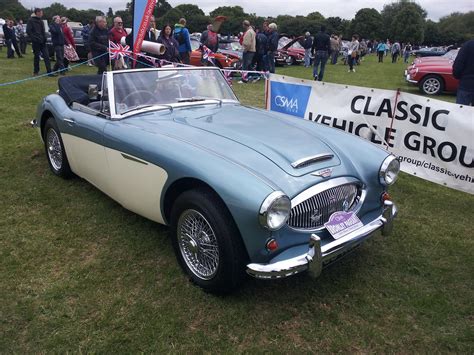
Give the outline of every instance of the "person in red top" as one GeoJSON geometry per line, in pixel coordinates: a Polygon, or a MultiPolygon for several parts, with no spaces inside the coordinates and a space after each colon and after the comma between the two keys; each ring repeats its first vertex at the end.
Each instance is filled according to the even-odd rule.
{"type": "Polygon", "coordinates": [[[65,45],[71,45],[75,50],[76,46],[71,28],[67,25],[68,20],[66,17],[62,17],[61,20],[62,28],[65,39],[65,45]]]}
{"type": "MultiPolygon", "coordinates": [[[[120,44],[123,37],[127,37],[127,32],[123,27],[123,22],[121,17],[115,17],[113,22],[113,26],[109,31],[109,40],[114,43],[116,44],[120,44]]],[[[125,63],[124,61],[120,61],[112,60],[112,68],[117,69],[123,69],[125,65],[128,61],[126,57],[125,59],[125,63]]]]}
{"type": "Polygon", "coordinates": [[[71,28],[68,25],[68,20],[66,17],[62,17],[61,20],[61,25],[62,31],[64,35],[65,46],[64,67],[67,68],[69,67],[69,63],[70,61],[75,59],[68,51],[66,47],[71,46],[74,50],[75,53],[76,46],[71,28]]]}
{"type": "Polygon", "coordinates": [[[115,19],[114,17],[114,23],[112,28],[110,29],[109,34],[109,40],[115,43],[116,44],[120,44],[121,42],[122,37],[126,37],[127,36],[127,32],[126,31],[123,27],[123,22],[121,18],[120,17],[116,17],[115,19]]]}

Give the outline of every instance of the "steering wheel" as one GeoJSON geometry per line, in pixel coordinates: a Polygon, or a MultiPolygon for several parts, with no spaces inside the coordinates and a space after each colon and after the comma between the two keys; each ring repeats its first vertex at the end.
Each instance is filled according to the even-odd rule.
{"type": "Polygon", "coordinates": [[[123,100],[123,103],[129,107],[152,103],[155,98],[153,93],[149,91],[145,90],[137,90],[125,96],[123,100]]]}

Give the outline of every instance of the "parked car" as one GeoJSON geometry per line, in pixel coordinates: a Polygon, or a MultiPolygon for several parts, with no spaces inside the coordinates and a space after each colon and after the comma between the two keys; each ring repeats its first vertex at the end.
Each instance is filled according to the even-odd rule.
{"type": "MultiPolygon", "coordinates": [[[[87,60],[87,53],[82,36],[82,26],[78,26],[76,23],[74,27],[70,26],[73,33],[74,40],[76,45],[76,51],[80,60],[87,60]]],[[[55,52],[51,41],[51,35],[49,31],[46,31],[47,40],[48,52],[52,60],[53,59],[54,59],[55,52]]]]}
{"type": "Polygon", "coordinates": [[[400,164],[394,156],[366,141],[338,130],[283,114],[249,107],[240,104],[221,71],[214,67],[189,67],[113,71],[100,75],[75,76],[60,78],[58,94],[47,95],[39,104],[36,119],[32,124],[39,129],[49,166],[53,174],[65,178],[75,175],[82,177],[126,208],[153,221],[170,226],[171,241],[180,264],[191,280],[203,289],[214,292],[225,292],[239,285],[245,273],[260,279],[282,278],[311,269],[316,276],[326,266],[348,253],[378,231],[389,235],[397,210],[386,189],[396,181],[400,164]]]}
{"type": "Polygon", "coordinates": [[[432,62],[436,62],[448,60],[454,61],[456,58],[459,51],[459,49],[453,49],[440,56],[439,56],[418,57],[414,59],[413,64],[418,64],[432,62]]]}
{"type": "Polygon", "coordinates": [[[443,55],[447,52],[445,48],[441,47],[432,47],[430,48],[424,48],[417,50],[411,52],[411,54],[417,57],[439,56],[443,55]]]}
{"type": "Polygon", "coordinates": [[[223,39],[219,39],[219,52],[224,54],[225,55],[230,55],[236,57],[238,57],[241,61],[243,57],[243,48],[239,41],[223,39]]]}
{"type": "MultiPolygon", "coordinates": [[[[214,53],[216,66],[222,69],[226,68],[231,69],[239,69],[241,66],[241,61],[238,56],[230,54],[225,55],[225,54],[217,52],[218,53],[214,53]]],[[[194,66],[203,66],[201,59],[202,55],[201,43],[196,38],[191,38],[191,46],[192,50],[190,58],[190,64],[194,66]]]]}
{"type": "Polygon", "coordinates": [[[452,68],[454,59],[444,58],[438,57],[438,60],[425,60],[416,62],[408,67],[405,71],[405,75],[406,81],[419,87],[421,92],[427,95],[437,95],[443,92],[456,92],[459,84],[459,82],[453,75],[452,68]]]}
{"type": "Polygon", "coordinates": [[[279,50],[280,50],[288,55],[288,64],[295,65],[304,63],[305,50],[304,49],[300,42],[305,39],[302,36],[294,39],[290,39],[287,37],[281,37],[279,40],[279,50]]]}

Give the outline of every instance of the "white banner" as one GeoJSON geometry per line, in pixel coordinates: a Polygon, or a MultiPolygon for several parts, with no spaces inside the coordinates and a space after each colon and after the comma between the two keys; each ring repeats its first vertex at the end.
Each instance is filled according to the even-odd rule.
{"type": "Polygon", "coordinates": [[[292,115],[343,130],[367,139],[373,143],[382,146],[399,157],[402,171],[459,190],[474,194],[474,108],[445,102],[431,98],[396,91],[376,89],[310,81],[284,76],[272,74],[266,88],[266,103],[267,109],[292,115]]]}

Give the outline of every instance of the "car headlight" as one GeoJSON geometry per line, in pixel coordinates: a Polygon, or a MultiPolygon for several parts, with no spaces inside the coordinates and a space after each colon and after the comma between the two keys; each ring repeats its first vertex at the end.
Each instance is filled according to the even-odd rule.
{"type": "Polygon", "coordinates": [[[286,196],[283,192],[279,191],[275,191],[266,197],[261,206],[259,214],[259,220],[261,225],[269,230],[274,231],[280,229],[286,222],[288,220],[291,208],[291,202],[288,196],[286,196]]]}
{"type": "Polygon", "coordinates": [[[383,162],[380,168],[379,175],[380,183],[383,185],[390,185],[394,184],[398,177],[400,169],[400,163],[394,155],[389,155],[383,162]]]}

